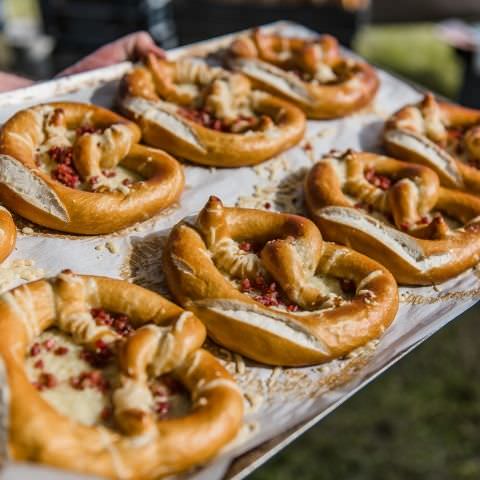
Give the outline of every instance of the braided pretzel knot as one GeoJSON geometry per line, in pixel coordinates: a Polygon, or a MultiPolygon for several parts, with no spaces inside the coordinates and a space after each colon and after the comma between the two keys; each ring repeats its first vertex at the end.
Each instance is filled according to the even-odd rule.
{"type": "Polygon", "coordinates": [[[209,66],[199,59],[182,59],[172,62],[149,55],[145,61],[145,65],[136,67],[123,78],[118,101],[121,110],[140,125],[144,139],[148,144],[165,149],[176,155],[200,164],[224,167],[235,167],[259,163],[293,146],[302,138],[305,127],[305,118],[301,111],[289,103],[260,91],[252,91],[249,80],[241,75],[209,66]]]}
{"type": "Polygon", "coordinates": [[[301,365],[319,363],[342,355],[380,335],[393,319],[397,309],[398,298],[395,281],[388,271],[373,261],[349,249],[323,242],[319,231],[310,221],[298,216],[238,208],[225,208],[218,198],[212,196],[198,217],[194,226],[182,222],[172,230],[164,255],[164,267],[169,287],[180,303],[202,318],[214,340],[230,349],[267,364],[282,365],[301,365]],[[350,295],[344,297],[339,285],[338,279],[348,282],[352,288],[350,295]],[[257,255],[244,245],[247,240],[262,247],[257,255]],[[262,294],[254,294],[254,289],[264,289],[262,294]]]}
{"type": "Polygon", "coordinates": [[[439,180],[435,173],[427,167],[400,161],[371,153],[360,153],[349,151],[343,154],[329,154],[313,167],[307,176],[305,187],[306,203],[311,216],[328,239],[346,244],[380,262],[390,270],[399,282],[409,284],[430,284],[446,280],[475,265],[480,257],[480,201],[472,195],[439,187],[439,180]],[[446,218],[459,222],[459,226],[450,226],[446,218]]]}
{"type": "Polygon", "coordinates": [[[246,75],[262,88],[293,102],[306,112],[308,118],[333,118],[348,115],[369,104],[375,96],[379,83],[374,69],[366,63],[342,57],[337,40],[333,37],[326,35],[314,40],[297,38],[288,38],[275,34],[262,33],[258,28],[249,35],[239,37],[231,43],[230,52],[233,58],[231,62],[232,67],[246,75]]]}
{"type": "Polygon", "coordinates": [[[398,158],[423,164],[433,169],[438,175],[443,186],[464,190],[480,194],[480,111],[467,108],[458,105],[437,101],[433,95],[429,93],[417,104],[404,107],[393,115],[387,122],[384,134],[384,143],[388,151],[398,158]]]}
{"type": "Polygon", "coordinates": [[[128,479],[151,479],[178,472],[209,459],[237,433],[242,419],[243,399],[230,376],[209,353],[199,348],[205,337],[205,329],[197,318],[154,293],[123,281],[63,273],[54,279],[37,281],[17,288],[3,295],[0,300],[0,321],[1,325],[0,352],[6,365],[12,401],[10,407],[10,451],[14,459],[35,461],[102,477],[128,479]],[[116,430],[97,425],[90,426],[75,422],[60,413],[46,402],[29,381],[22,366],[27,347],[43,331],[52,326],[70,334],[75,342],[89,346],[96,345],[99,340],[109,344],[116,342],[121,374],[119,383],[112,397],[116,430]],[[151,394],[146,386],[147,372],[153,376],[172,371],[190,392],[193,404],[191,413],[184,417],[156,421],[151,411],[152,403],[151,394]],[[137,328],[131,336],[124,339],[108,326],[96,324],[89,312],[92,305],[128,314],[137,328]]]}
{"type": "Polygon", "coordinates": [[[114,113],[96,106],[77,103],[52,103],[32,107],[17,113],[3,125],[0,135],[0,199],[14,211],[34,222],[47,227],[74,233],[93,234],[111,232],[148,218],[169,205],[177,199],[183,187],[184,180],[181,165],[164,152],[137,145],[140,138],[140,132],[137,126],[114,113]],[[134,177],[134,183],[130,183],[130,177],[121,178],[127,171],[134,177]]]}

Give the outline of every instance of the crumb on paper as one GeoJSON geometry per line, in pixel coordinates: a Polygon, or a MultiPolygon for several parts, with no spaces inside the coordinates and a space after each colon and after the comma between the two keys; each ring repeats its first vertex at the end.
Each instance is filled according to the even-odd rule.
{"type": "Polygon", "coordinates": [[[267,385],[268,387],[269,388],[273,387],[276,381],[280,375],[282,371],[282,368],[280,367],[275,367],[272,372],[269,378],[268,379],[267,385]]]}
{"type": "Polygon", "coordinates": [[[105,247],[111,254],[115,254],[118,253],[119,250],[117,245],[113,242],[112,241],[108,241],[105,243],[105,247]]]}
{"type": "Polygon", "coordinates": [[[99,244],[95,245],[94,249],[98,251],[99,251],[103,250],[104,246],[104,244],[99,244]]]}
{"type": "Polygon", "coordinates": [[[242,356],[240,354],[236,353],[234,353],[234,357],[236,369],[236,372],[239,374],[244,374],[245,372],[245,363],[242,356]]]}
{"type": "Polygon", "coordinates": [[[34,230],[30,227],[26,226],[27,227],[23,227],[21,230],[22,233],[28,235],[34,234],[34,230]]]}
{"type": "Polygon", "coordinates": [[[251,413],[253,413],[259,409],[259,408],[262,404],[264,399],[263,395],[260,394],[255,392],[249,391],[245,391],[244,396],[247,401],[249,406],[248,411],[251,413]]]}
{"type": "Polygon", "coordinates": [[[0,266],[0,294],[16,286],[22,281],[33,281],[44,277],[45,273],[43,269],[35,266],[35,261],[30,259],[17,259],[10,262],[6,262],[0,266]]]}

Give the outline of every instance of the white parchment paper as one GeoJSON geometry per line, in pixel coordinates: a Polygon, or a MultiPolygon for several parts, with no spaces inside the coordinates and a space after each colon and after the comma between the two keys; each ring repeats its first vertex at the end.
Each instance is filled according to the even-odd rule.
{"type": "MultiPolygon", "coordinates": [[[[272,160],[254,168],[224,169],[206,168],[185,164],[186,186],[179,203],[153,219],[112,235],[87,237],[68,236],[45,230],[18,218],[19,236],[14,253],[0,269],[0,291],[41,276],[51,276],[66,268],[79,273],[102,275],[127,279],[160,292],[165,293],[161,261],[161,250],[170,228],[181,219],[199,211],[210,195],[217,195],[227,205],[251,206],[302,213],[302,180],[313,161],[332,148],[378,150],[383,120],[401,106],[420,98],[419,92],[407,84],[380,70],[381,87],[374,104],[363,111],[348,118],[331,121],[310,121],[305,138],[300,145],[272,160]]],[[[209,465],[185,474],[181,478],[210,479],[223,478],[233,459],[300,424],[298,434],[326,415],[418,344],[475,303],[480,295],[479,273],[474,269],[446,283],[435,287],[401,288],[401,305],[395,321],[382,338],[354,352],[346,358],[311,368],[284,369],[263,367],[217,347],[208,345],[236,378],[244,392],[247,414],[245,426],[237,439],[209,465]]],[[[4,121],[18,110],[40,102],[64,100],[84,101],[112,107],[117,81],[131,64],[123,64],[0,95],[0,122],[4,121]]],[[[18,480],[28,478],[90,478],[33,466],[9,463],[2,473],[2,478],[18,480]]],[[[270,454],[268,450],[246,461],[230,475],[240,479],[270,454]]],[[[310,34],[303,27],[282,23],[275,27],[288,34],[310,34]]],[[[186,49],[178,49],[173,55],[182,54],[186,49]]]]}

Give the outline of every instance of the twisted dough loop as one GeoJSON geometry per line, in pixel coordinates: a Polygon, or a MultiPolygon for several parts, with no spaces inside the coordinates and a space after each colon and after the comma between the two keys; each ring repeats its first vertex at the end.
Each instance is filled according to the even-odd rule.
{"type": "Polygon", "coordinates": [[[244,77],[219,68],[214,68],[199,60],[185,59],[170,62],[149,55],[146,60],[146,65],[134,68],[123,78],[118,97],[119,107],[128,117],[134,119],[141,129],[144,141],[150,145],[165,149],[178,156],[200,164],[224,167],[234,167],[257,164],[293,146],[302,138],[305,127],[305,119],[303,113],[291,104],[263,92],[252,91],[249,81],[244,77]],[[249,118],[256,118],[256,126],[239,133],[221,131],[203,125],[181,114],[180,108],[187,108],[209,114],[226,126],[244,122],[249,118]]]}
{"type": "Polygon", "coordinates": [[[442,186],[459,189],[476,194],[480,194],[480,172],[477,167],[480,163],[480,111],[467,108],[458,105],[437,101],[433,95],[429,93],[417,104],[405,106],[397,112],[387,121],[384,133],[384,143],[387,150],[396,157],[405,160],[426,165],[436,172],[440,179],[442,186]]]}
{"type": "Polygon", "coordinates": [[[211,197],[193,227],[182,222],[172,230],[164,254],[164,266],[169,287],[180,303],[201,317],[214,340],[228,348],[261,362],[277,365],[299,365],[319,363],[344,354],[378,336],[390,324],[397,310],[397,294],[395,282],[389,273],[375,262],[348,249],[322,242],[321,234],[310,221],[298,216],[238,208],[225,208],[217,198],[211,197]],[[224,274],[233,279],[252,278],[260,273],[265,275],[267,283],[272,280],[278,283],[290,301],[309,309],[298,313],[268,308],[244,293],[240,292],[224,274]],[[336,308],[325,308],[332,300],[331,292],[324,279],[326,275],[353,281],[357,288],[354,297],[343,302],[336,308]],[[264,245],[258,256],[241,250],[238,243],[245,241],[264,245]]]}
{"type": "Polygon", "coordinates": [[[163,151],[155,150],[136,144],[140,137],[140,132],[134,124],[112,112],[96,106],[78,103],[63,102],[40,105],[18,112],[3,125],[0,134],[0,198],[3,203],[17,213],[34,222],[47,227],[72,233],[95,234],[112,232],[148,218],[175,201],[183,188],[184,180],[181,166],[163,151]],[[92,192],[70,188],[60,183],[36,165],[37,149],[52,139],[64,147],[66,128],[73,130],[83,126],[84,121],[102,131],[77,136],[74,146],[73,160],[85,179],[95,176],[105,168],[112,168],[118,163],[146,179],[133,183],[126,191],[92,192]]]}
{"type": "Polygon", "coordinates": [[[312,218],[329,240],[346,244],[380,262],[391,271],[399,282],[407,284],[430,284],[444,281],[475,265],[480,257],[480,201],[472,195],[439,187],[439,181],[434,172],[424,166],[404,162],[370,153],[348,152],[342,155],[327,156],[315,165],[308,174],[305,185],[306,204],[312,218]],[[388,175],[389,187],[382,189],[371,184],[365,177],[366,168],[372,168],[377,174],[388,175]],[[368,215],[357,207],[371,208],[384,216],[380,220],[368,215]],[[462,223],[459,228],[450,227],[442,213],[462,223]]]}
{"type": "Polygon", "coordinates": [[[242,36],[235,39],[230,46],[231,62],[232,67],[245,74],[257,85],[264,89],[291,101],[304,110],[308,117],[317,119],[341,117],[352,113],[369,104],[375,96],[379,83],[375,70],[366,63],[342,57],[337,40],[333,36],[325,35],[317,39],[289,38],[255,29],[250,35],[242,36]]]}
{"type": "Polygon", "coordinates": [[[14,459],[36,461],[88,474],[111,478],[134,479],[151,479],[176,473],[208,460],[235,435],[241,425],[243,398],[228,374],[209,353],[199,348],[205,337],[205,328],[196,317],[150,291],[122,281],[99,277],[80,276],[64,273],[49,281],[43,280],[21,286],[0,297],[0,324],[3,333],[0,339],[0,352],[7,368],[11,397],[9,448],[14,459]],[[73,336],[74,341],[89,345],[100,339],[107,342],[125,342],[118,352],[122,375],[120,387],[113,394],[114,415],[122,434],[100,426],[89,426],[73,423],[48,404],[29,381],[22,366],[26,349],[42,331],[54,325],[73,336]],[[192,394],[193,411],[185,417],[155,422],[145,388],[147,376],[146,372],[152,366],[154,374],[172,372],[192,394]],[[125,341],[105,326],[96,325],[89,312],[91,307],[99,307],[127,314],[138,329],[125,341]],[[29,418],[29,429],[23,428],[29,418]]]}

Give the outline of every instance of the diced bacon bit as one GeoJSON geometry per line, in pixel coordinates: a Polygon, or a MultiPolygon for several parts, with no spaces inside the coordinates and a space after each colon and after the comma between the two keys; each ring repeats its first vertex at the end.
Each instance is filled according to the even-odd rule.
{"type": "Polygon", "coordinates": [[[191,121],[199,124],[207,128],[222,132],[239,133],[254,126],[258,123],[258,119],[253,116],[249,117],[240,115],[237,119],[230,124],[226,124],[220,119],[215,117],[211,112],[200,109],[180,108],[177,112],[178,114],[191,121]]]}
{"type": "Polygon", "coordinates": [[[126,178],[124,178],[121,183],[123,184],[121,185],[127,186],[127,187],[132,185],[132,181],[130,179],[126,178]]]}
{"type": "Polygon", "coordinates": [[[423,216],[417,223],[426,225],[430,223],[429,218],[427,216],[423,216]]]}
{"type": "Polygon", "coordinates": [[[51,116],[49,121],[49,125],[52,125],[59,126],[63,123],[64,117],[64,109],[60,108],[55,108],[52,115],[51,116]]]}
{"type": "Polygon", "coordinates": [[[31,357],[38,355],[41,351],[41,345],[37,342],[35,342],[30,348],[30,356],[33,356],[31,357]]]}
{"type": "Polygon", "coordinates": [[[62,356],[66,354],[69,350],[68,348],[63,346],[59,346],[54,350],[54,354],[58,356],[62,356]]]}
{"type": "Polygon", "coordinates": [[[73,163],[73,147],[67,147],[53,146],[48,151],[48,155],[59,165],[51,171],[52,177],[61,183],[71,188],[77,188],[80,183],[80,176],[73,163]]]}
{"type": "Polygon", "coordinates": [[[48,154],[52,160],[59,164],[72,165],[73,161],[73,147],[52,146],[48,151],[48,154]]]}
{"type": "Polygon", "coordinates": [[[468,162],[469,166],[474,167],[472,168],[480,169],[480,160],[478,159],[469,159],[468,162]]]}
{"type": "Polygon", "coordinates": [[[133,326],[131,325],[129,317],[123,314],[111,313],[108,312],[102,308],[92,308],[90,312],[95,321],[97,325],[105,325],[111,327],[119,334],[125,337],[129,336],[134,330],[133,326]]]}
{"type": "Polygon", "coordinates": [[[170,406],[169,402],[164,400],[161,400],[154,403],[154,410],[157,415],[161,417],[166,415],[168,412],[170,408],[170,406]]]}
{"type": "Polygon", "coordinates": [[[94,127],[93,125],[85,124],[86,125],[82,125],[76,129],[76,135],[79,136],[86,134],[91,134],[99,132],[103,131],[102,130],[101,128],[94,127]]]}
{"type": "Polygon", "coordinates": [[[250,252],[252,249],[252,245],[250,242],[244,241],[240,243],[239,246],[240,249],[246,252],[250,252]]]}
{"type": "Polygon", "coordinates": [[[102,368],[109,364],[113,358],[114,354],[113,350],[104,341],[100,339],[95,342],[95,347],[94,351],[86,349],[86,348],[81,351],[79,357],[85,361],[95,368],[102,368]]]}
{"type": "Polygon", "coordinates": [[[34,382],[34,386],[40,391],[56,387],[58,385],[58,381],[57,379],[53,374],[45,372],[42,372],[39,376],[37,382],[34,382]]]}
{"type": "Polygon", "coordinates": [[[400,224],[400,227],[402,231],[408,231],[410,229],[410,225],[407,223],[405,222],[400,224]]]}
{"type": "Polygon", "coordinates": [[[465,133],[465,130],[461,128],[448,128],[447,130],[447,134],[449,138],[454,139],[461,139],[465,133]]]}
{"type": "Polygon", "coordinates": [[[356,290],[356,286],[354,281],[350,279],[344,278],[339,279],[340,287],[345,294],[354,294],[356,290]]]}
{"type": "Polygon", "coordinates": [[[94,371],[83,372],[76,376],[70,377],[69,382],[70,386],[75,389],[79,390],[83,390],[87,388],[93,388],[103,393],[105,393],[110,387],[108,380],[104,378],[102,372],[98,370],[92,370],[94,371]]]}
{"type": "Polygon", "coordinates": [[[42,359],[37,359],[39,360],[36,360],[34,364],[34,368],[41,369],[43,369],[44,365],[44,363],[42,359]]]}
{"type": "Polygon", "coordinates": [[[88,184],[92,187],[94,187],[99,181],[99,176],[92,176],[88,178],[88,184]]]}
{"type": "Polygon", "coordinates": [[[265,202],[264,204],[264,208],[267,209],[271,209],[272,206],[270,202],[265,202]]]}
{"type": "Polygon", "coordinates": [[[356,202],[358,203],[354,204],[354,208],[366,210],[367,212],[372,213],[374,209],[372,205],[361,202],[356,202]]]}
{"type": "Polygon", "coordinates": [[[170,375],[163,375],[159,377],[158,378],[159,382],[164,385],[168,392],[168,394],[172,395],[181,393],[185,390],[184,389],[183,385],[172,376],[170,375]]]}
{"type": "Polygon", "coordinates": [[[44,350],[50,351],[55,348],[56,344],[55,340],[51,338],[45,340],[42,342],[42,346],[46,349],[44,350]]]}
{"type": "Polygon", "coordinates": [[[385,176],[377,174],[373,168],[366,168],[364,173],[365,177],[369,183],[383,190],[388,190],[392,185],[391,179],[385,176]]]}
{"type": "Polygon", "coordinates": [[[303,146],[303,150],[306,151],[311,151],[313,150],[313,146],[312,145],[310,142],[306,142],[303,146]]]}
{"type": "Polygon", "coordinates": [[[262,275],[258,275],[253,281],[247,278],[243,279],[240,283],[240,291],[243,293],[250,293],[253,299],[267,307],[283,305],[287,308],[287,310],[292,312],[298,310],[298,305],[290,304],[288,300],[283,298],[281,292],[279,291],[275,282],[268,283],[262,275]]]}
{"type": "Polygon", "coordinates": [[[106,406],[105,406],[102,411],[101,410],[100,416],[103,421],[107,421],[111,418],[112,414],[112,410],[110,407],[106,406]]]}
{"type": "Polygon", "coordinates": [[[112,178],[116,176],[116,172],[113,170],[102,170],[102,174],[107,178],[112,178]]]}
{"type": "Polygon", "coordinates": [[[53,178],[66,186],[70,188],[77,188],[80,183],[80,178],[75,172],[74,168],[68,165],[64,164],[60,164],[54,169],[53,169],[51,174],[53,178]]]}

